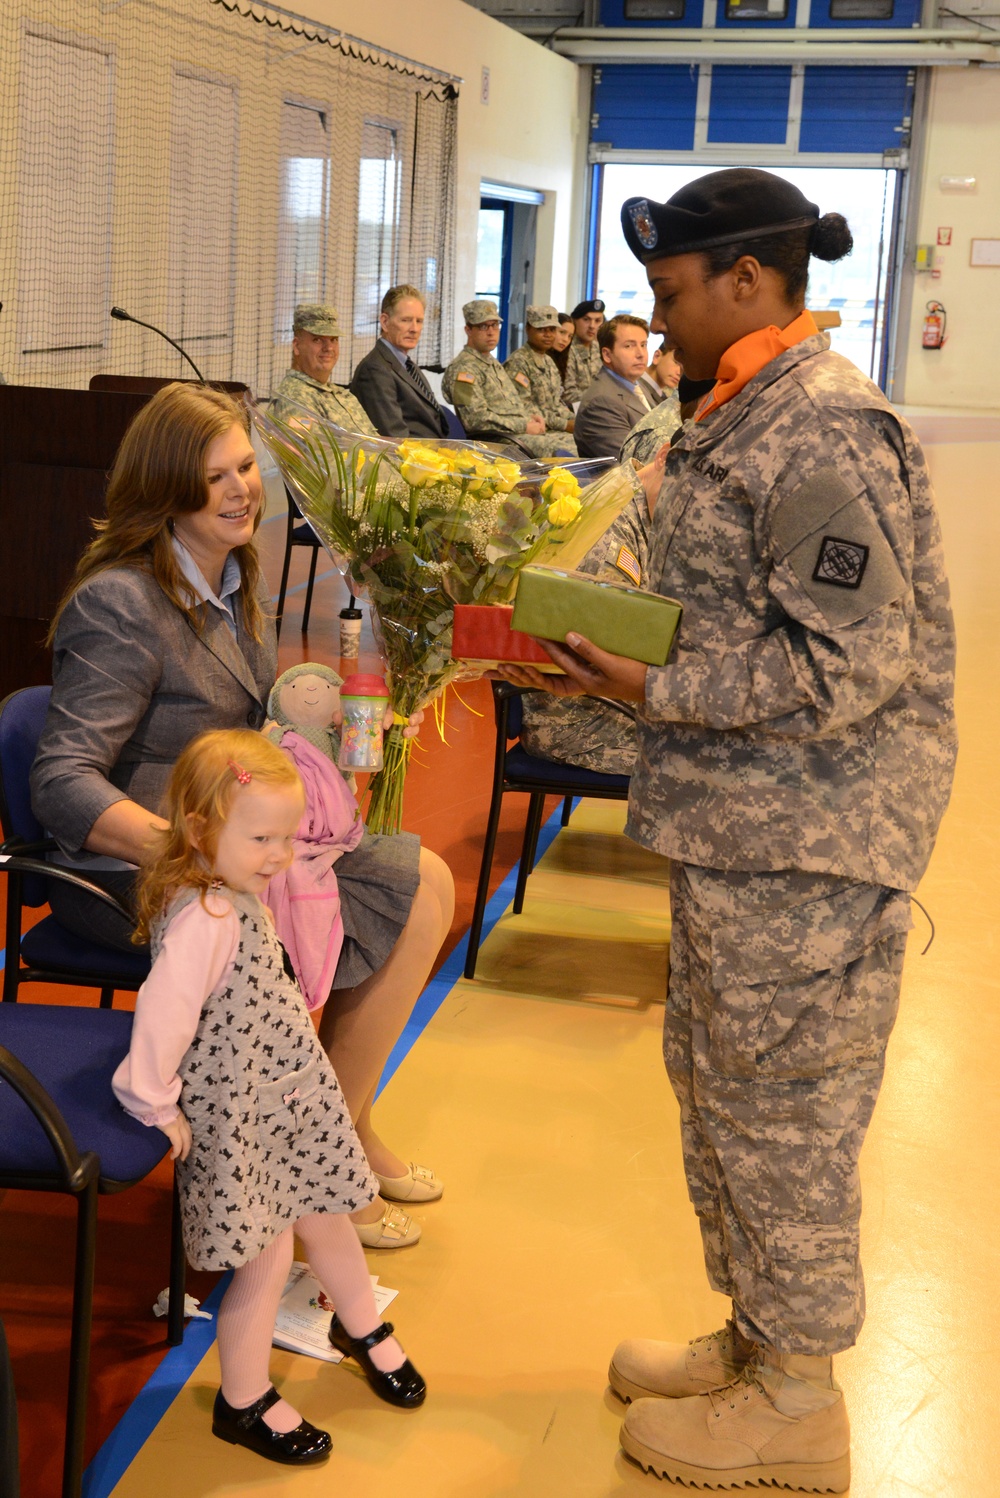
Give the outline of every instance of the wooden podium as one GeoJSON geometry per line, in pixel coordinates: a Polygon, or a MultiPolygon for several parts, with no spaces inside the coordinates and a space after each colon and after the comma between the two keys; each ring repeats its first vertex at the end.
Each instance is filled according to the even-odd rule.
{"type": "MultiPolygon", "coordinates": [[[[52,618],[84,548],[93,537],[92,520],[103,514],[107,475],[128,424],[156,390],[172,381],[114,376],[95,377],[105,388],[86,391],[0,384],[0,700],[14,689],[51,682],[51,654],[44,642],[52,618]]],[[[226,386],[235,394],[247,391],[244,385],[226,386]]]]}

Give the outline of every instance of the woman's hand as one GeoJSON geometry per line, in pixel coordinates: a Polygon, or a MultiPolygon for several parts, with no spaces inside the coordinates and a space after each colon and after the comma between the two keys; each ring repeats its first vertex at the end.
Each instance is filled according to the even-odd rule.
{"type": "Polygon", "coordinates": [[[647,668],[644,663],[604,651],[578,634],[571,633],[566,636],[566,645],[543,639],[538,641],[552,659],[563,670],[563,675],[544,673],[530,666],[507,662],[490,677],[508,680],[518,686],[545,691],[559,697],[590,695],[640,703],[645,701],[645,680],[647,668]]]}
{"type": "Polygon", "coordinates": [[[171,1143],[170,1159],[185,1161],[191,1149],[192,1139],[192,1133],[190,1125],[183,1112],[179,1111],[176,1117],[171,1123],[159,1125],[160,1130],[166,1134],[171,1143]]]}

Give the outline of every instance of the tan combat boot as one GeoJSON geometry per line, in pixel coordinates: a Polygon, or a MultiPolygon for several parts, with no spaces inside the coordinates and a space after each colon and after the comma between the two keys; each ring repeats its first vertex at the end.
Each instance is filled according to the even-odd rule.
{"type": "Polygon", "coordinates": [[[850,1485],[850,1432],[843,1396],[832,1375],[832,1358],[783,1356],[764,1348],[730,1386],[695,1396],[672,1400],[643,1398],[631,1405],[620,1434],[623,1450],[647,1471],[697,1488],[724,1489],[769,1485],[810,1493],[843,1493],[850,1485]]]}
{"type": "Polygon", "coordinates": [[[619,1344],[613,1355],[608,1375],[611,1388],[625,1401],[647,1397],[682,1398],[704,1393],[732,1382],[757,1350],[757,1345],[744,1337],[734,1322],[730,1319],[722,1330],[697,1338],[686,1344],[640,1339],[628,1339],[619,1344]]]}

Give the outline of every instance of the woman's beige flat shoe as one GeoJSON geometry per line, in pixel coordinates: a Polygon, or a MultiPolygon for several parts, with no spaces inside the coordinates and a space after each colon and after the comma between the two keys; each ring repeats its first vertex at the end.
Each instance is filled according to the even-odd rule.
{"type": "Polygon", "coordinates": [[[444,1186],[431,1169],[411,1163],[406,1174],[395,1179],[374,1173],[380,1188],[380,1196],[389,1201],[415,1203],[429,1202],[439,1199],[443,1195],[444,1186]]]}
{"type": "Polygon", "coordinates": [[[363,1247],[376,1249],[399,1249],[416,1244],[421,1236],[421,1228],[410,1216],[394,1205],[388,1205],[380,1219],[370,1223],[353,1223],[363,1247]]]}

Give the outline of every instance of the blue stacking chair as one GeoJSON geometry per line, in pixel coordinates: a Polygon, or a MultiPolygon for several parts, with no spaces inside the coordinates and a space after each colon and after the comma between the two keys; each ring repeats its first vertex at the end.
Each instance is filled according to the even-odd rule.
{"type": "MultiPolygon", "coordinates": [[[[7,954],[4,992],[0,1010],[0,1187],[69,1193],[78,1203],[69,1383],[62,1498],[78,1498],[83,1469],[98,1195],[115,1193],[139,1183],[162,1161],[170,1145],[164,1133],[135,1121],[121,1109],[111,1088],[112,1075],[129,1049],[133,1014],[111,1008],[115,989],[137,990],[149,969],[148,957],[116,951],[74,936],[48,915],[21,937],[22,909],[45,904],[47,878],[65,878],[116,909],[123,909],[111,895],[83,877],[43,860],[53,846],[31,813],[28,778],[48,704],[49,688],[35,687],[13,693],[0,704],[0,814],[5,840],[0,846],[0,870],[7,875],[7,954]],[[100,1007],[17,1003],[21,986],[39,982],[101,988],[100,1007]]],[[[178,1197],[175,1184],[170,1244],[168,1344],[182,1341],[186,1268],[178,1197]]]]}
{"type": "Polygon", "coordinates": [[[322,544],[309,523],[303,516],[287,487],[285,491],[288,508],[284,557],[276,610],[276,635],[280,637],[292,551],[296,547],[311,547],[311,556],[301,629],[303,634],[307,633],[319,551],[322,544]]]}
{"type": "Polygon", "coordinates": [[[513,914],[522,912],[527,881],[534,865],[546,794],[563,796],[562,826],[567,825],[574,797],[582,796],[614,800],[627,800],[630,776],[600,773],[558,763],[529,754],[519,743],[522,721],[522,697],[527,689],[504,682],[492,682],[496,725],[496,744],[492,795],[464,971],[465,978],[472,979],[475,973],[503,795],[513,791],[529,794],[529,805],[513,903],[513,914]]]}

